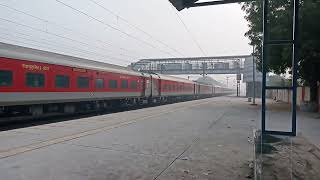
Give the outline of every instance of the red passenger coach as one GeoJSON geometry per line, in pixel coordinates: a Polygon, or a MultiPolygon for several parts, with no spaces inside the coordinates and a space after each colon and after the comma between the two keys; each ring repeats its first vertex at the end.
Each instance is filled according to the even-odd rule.
{"type": "Polygon", "coordinates": [[[185,79],[174,77],[169,76],[165,76],[161,75],[162,85],[162,95],[165,96],[177,96],[177,95],[181,96],[185,96],[194,95],[194,84],[196,83],[185,79]]]}
{"type": "Polygon", "coordinates": [[[0,43],[0,114],[15,113],[28,113],[35,116],[53,112],[72,113],[80,111],[103,109],[125,105],[134,105],[146,103],[157,103],[169,101],[189,100],[200,97],[208,97],[214,95],[214,87],[210,85],[206,85],[180,78],[169,76],[136,72],[124,67],[96,61],[38,50],[8,44],[0,43]]]}
{"type": "Polygon", "coordinates": [[[35,104],[46,102],[55,103],[53,102],[80,101],[91,99],[98,99],[124,97],[138,97],[142,96],[142,88],[141,86],[142,78],[139,73],[135,74],[134,72],[127,73],[113,72],[111,71],[107,72],[76,67],[70,67],[45,63],[41,63],[32,61],[7,58],[1,58],[0,71],[1,77],[6,77],[1,80],[0,91],[1,105],[8,105],[35,104]]]}
{"type": "Polygon", "coordinates": [[[58,109],[63,111],[72,112],[76,111],[78,106],[105,107],[112,103],[120,104],[123,100],[130,101],[138,101],[144,99],[144,77],[141,73],[132,71],[123,67],[105,63],[99,62],[48,52],[1,43],[0,46],[0,107],[3,107],[2,111],[12,112],[21,110],[30,112],[34,114],[41,114],[47,109],[58,109]]]}

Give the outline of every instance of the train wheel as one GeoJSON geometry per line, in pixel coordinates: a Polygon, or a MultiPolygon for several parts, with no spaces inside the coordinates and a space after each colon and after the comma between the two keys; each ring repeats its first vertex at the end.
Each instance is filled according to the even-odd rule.
{"type": "Polygon", "coordinates": [[[32,115],[33,116],[39,116],[43,115],[44,110],[43,105],[33,105],[31,106],[30,107],[29,111],[32,115]]]}

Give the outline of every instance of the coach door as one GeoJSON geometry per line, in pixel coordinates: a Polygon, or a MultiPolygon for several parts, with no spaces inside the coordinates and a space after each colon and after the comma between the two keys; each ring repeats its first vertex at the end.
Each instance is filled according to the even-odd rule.
{"type": "Polygon", "coordinates": [[[149,97],[152,96],[152,86],[151,88],[152,79],[150,75],[146,75],[144,78],[144,85],[145,89],[144,87],[145,93],[145,97],[149,97]]]}
{"type": "Polygon", "coordinates": [[[162,88],[161,81],[161,77],[159,76],[158,82],[158,86],[159,96],[161,96],[162,89],[160,88],[162,88]]]}
{"type": "Polygon", "coordinates": [[[213,85],[211,86],[212,92],[211,94],[213,95],[214,93],[214,86],[213,85]]]}
{"type": "Polygon", "coordinates": [[[153,97],[157,97],[160,96],[160,90],[161,86],[160,81],[160,77],[157,75],[151,75],[152,77],[152,95],[153,97]]]}

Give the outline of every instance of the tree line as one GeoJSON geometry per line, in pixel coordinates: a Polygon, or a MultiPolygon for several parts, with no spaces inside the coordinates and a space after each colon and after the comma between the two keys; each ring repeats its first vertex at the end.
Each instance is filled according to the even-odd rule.
{"type": "MultiPolygon", "coordinates": [[[[317,84],[320,80],[320,0],[300,0],[299,29],[300,27],[299,44],[299,61],[298,66],[299,81],[300,85],[310,86],[310,98],[312,102],[316,102],[318,97],[317,88],[317,84]]],[[[269,0],[269,6],[268,25],[269,29],[268,36],[270,40],[291,40],[293,35],[292,32],[293,18],[293,0],[269,0]]],[[[242,3],[242,10],[246,13],[245,18],[248,22],[249,26],[249,30],[244,35],[249,38],[250,42],[255,48],[255,56],[257,60],[257,66],[261,71],[263,26],[263,15],[262,17],[263,9],[262,0],[256,0],[258,1],[253,1],[242,3]]],[[[292,46],[286,45],[267,47],[268,59],[267,71],[277,74],[291,74],[292,60],[292,46]]]]}

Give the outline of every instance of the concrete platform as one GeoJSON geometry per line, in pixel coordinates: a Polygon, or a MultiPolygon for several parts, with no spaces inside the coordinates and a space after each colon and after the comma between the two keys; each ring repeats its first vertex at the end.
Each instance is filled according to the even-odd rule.
{"type": "Polygon", "coordinates": [[[213,98],[179,103],[143,109],[74,120],[0,132],[0,169],[1,179],[12,180],[41,180],[45,179],[60,180],[76,179],[81,180],[92,179],[96,180],[105,179],[159,179],[163,180],[174,179],[247,179],[250,170],[248,164],[252,157],[253,146],[247,139],[252,136],[252,132],[259,124],[259,107],[249,105],[245,98],[227,97],[217,97],[213,98]]]}

